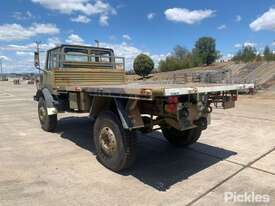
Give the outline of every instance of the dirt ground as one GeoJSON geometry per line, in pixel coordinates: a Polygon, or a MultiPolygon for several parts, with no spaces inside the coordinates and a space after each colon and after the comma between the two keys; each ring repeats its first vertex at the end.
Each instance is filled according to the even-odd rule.
{"type": "Polygon", "coordinates": [[[252,96],[241,96],[235,108],[230,110],[216,109],[212,115],[212,124],[203,134],[199,142],[187,149],[174,148],[167,143],[159,131],[149,135],[140,135],[138,139],[138,152],[136,164],[129,170],[119,174],[110,171],[97,162],[91,134],[91,121],[85,116],[75,117],[65,114],[59,116],[59,125],[57,133],[47,133],[41,130],[37,116],[37,103],[32,100],[35,90],[34,85],[13,85],[9,82],[0,82],[0,206],[29,205],[123,205],[248,205],[275,205],[275,94],[270,93],[263,93],[252,96]],[[250,197],[241,198],[246,195],[250,197]]]}

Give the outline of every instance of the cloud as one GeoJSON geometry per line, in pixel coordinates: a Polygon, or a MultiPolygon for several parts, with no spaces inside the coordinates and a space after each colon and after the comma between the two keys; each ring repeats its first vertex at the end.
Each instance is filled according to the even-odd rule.
{"type": "Polygon", "coordinates": [[[82,45],[84,44],[84,40],[79,36],[76,34],[70,34],[72,35],[68,35],[70,36],[64,41],[69,44],[82,45]]]}
{"type": "Polygon", "coordinates": [[[35,54],[32,52],[28,52],[18,51],[17,50],[16,55],[21,56],[32,56],[35,54]]]}
{"type": "Polygon", "coordinates": [[[229,59],[231,59],[235,56],[231,53],[229,53],[225,56],[229,59]]]}
{"type": "Polygon", "coordinates": [[[90,3],[90,1],[88,0],[65,0],[59,1],[57,4],[56,0],[32,0],[32,2],[41,4],[43,6],[48,9],[57,11],[61,13],[70,15],[76,13],[80,14],[79,13],[89,16],[99,15],[100,17],[99,21],[101,25],[106,26],[108,25],[108,20],[110,15],[114,15],[117,13],[115,9],[108,3],[102,0],[95,0],[94,3],[90,3]]]}
{"type": "Polygon", "coordinates": [[[51,10],[55,10],[65,14],[71,14],[75,12],[79,12],[84,14],[87,15],[92,15],[104,13],[107,13],[113,10],[113,9],[109,4],[104,2],[100,0],[95,1],[94,5],[88,2],[90,1],[86,0],[63,0],[57,3],[56,0],[32,0],[32,2],[41,4],[43,6],[51,10]]]}
{"type": "Polygon", "coordinates": [[[129,40],[133,39],[127,34],[124,34],[123,36],[122,34],[123,39],[131,41],[129,40]]]}
{"type": "Polygon", "coordinates": [[[110,35],[109,38],[109,40],[114,41],[118,38],[114,35],[110,35]]]}
{"type": "Polygon", "coordinates": [[[236,23],[237,22],[240,22],[242,19],[243,18],[239,15],[238,14],[235,18],[236,23]]]}
{"type": "Polygon", "coordinates": [[[12,44],[4,46],[2,46],[1,45],[0,50],[4,51],[8,51],[23,52],[34,51],[36,47],[36,44],[34,43],[29,43],[31,44],[20,45],[12,44]]]}
{"type": "Polygon", "coordinates": [[[123,42],[120,44],[105,43],[103,42],[99,44],[101,45],[99,46],[109,48],[115,49],[114,50],[116,56],[120,56],[124,57],[128,59],[132,59],[139,54],[142,53],[142,50],[139,49],[124,42],[123,42]]]}
{"type": "Polygon", "coordinates": [[[50,37],[52,38],[48,38],[48,45],[50,46],[54,45],[52,46],[54,47],[61,44],[61,42],[59,38],[57,37],[50,37]]]}
{"type": "Polygon", "coordinates": [[[218,27],[216,28],[219,30],[223,30],[227,28],[228,27],[224,24],[222,25],[221,25],[218,27]]]}
{"type": "MultiPolygon", "coordinates": [[[[5,46],[1,46],[0,49],[2,51],[14,52],[15,56],[10,56],[9,59],[9,63],[4,65],[5,71],[11,73],[11,72],[18,73],[30,72],[34,72],[38,71],[34,69],[33,62],[33,53],[36,49],[36,45],[35,43],[31,43],[29,44],[24,44],[18,45],[14,44],[5,46]]],[[[50,38],[47,43],[42,43],[40,46],[40,52],[41,50],[40,56],[40,60],[41,66],[43,69],[45,62],[46,53],[45,51],[54,47],[57,45],[56,42],[59,41],[58,39],[54,37],[55,38],[50,38]]]]}
{"type": "MultiPolygon", "coordinates": [[[[29,72],[35,72],[33,65],[33,52],[29,53],[25,52],[17,52],[15,54],[17,55],[13,56],[6,56],[8,55],[1,56],[0,54],[0,59],[3,58],[4,60],[2,61],[3,67],[3,71],[6,73],[15,73],[20,72],[18,73],[29,72]]],[[[44,56],[46,55],[43,55],[43,59],[41,59],[44,63],[44,56]]]]}
{"type": "Polygon", "coordinates": [[[106,15],[101,15],[99,19],[99,21],[100,25],[104,26],[108,26],[109,25],[108,21],[109,17],[106,15]]]}
{"type": "Polygon", "coordinates": [[[78,17],[71,18],[71,21],[74,22],[82,23],[86,24],[90,22],[91,21],[90,18],[86,17],[88,16],[81,15],[76,16],[78,17]]]}
{"type": "Polygon", "coordinates": [[[134,46],[128,44],[124,42],[123,42],[119,44],[105,43],[100,43],[100,46],[103,47],[112,48],[114,51],[116,56],[126,57],[125,58],[125,64],[126,70],[129,70],[133,68],[133,62],[136,56],[140,54],[140,53],[144,53],[150,56],[154,61],[156,66],[157,66],[160,60],[165,59],[168,54],[167,55],[163,54],[151,54],[148,52],[144,50],[142,50],[134,46]]]}
{"type": "MultiPolygon", "coordinates": [[[[36,43],[29,43],[31,44],[20,45],[12,44],[5,46],[0,46],[0,51],[16,52],[16,57],[9,62],[11,62],[8,67],[6,67],[9,72],[34,72],[33,65],[33,57],[31,54],[35,51],[36,47],[36,43]]],[[[118,43],[117,44],[113,43],[101,42],[99,47],[105,47],[114,49],[115,54],[116,56],[125,57],[125,61],[126,69],[129,70],[133,68],[133,63],[134,59],[138,54],[143,53],[147,54],[154,60],[156,67],[161,59],[165,59],[168,54],[151,54],[147,51],[138,48],[132,45],[127,44],[126,42],[118,43]]],[[[60,40],[55,37],[49,38],[47,43],[40,44],[41,51],[45,51],[56,46],[56,45],[60,44],[60,40]]],[[[68,43],[83,44],[87,45],[83,39],[76,34],[70,34],[66,41],[68,43]]],[[[45,52],[41,52],[41,66],[43,67],[45,60],[45,52]]]]}
{"type": "Polygon", "coordinates": [[[178,22],[189,24],[192,24],[197,23],[201,21],[206,18],[208,18],[214,16],[215,12],[216,11],[208,9],[202,10],[189,10],[185,8],[169,8],[171,9],[167,9],[164,13],[166,17],[169,21],[178,22]]]}
{"type": "Polygon", "coordinates": [[[17,20],[24,20],[31,19],[35,18],[30,11],[25,11],[27,12],[14,12],[12,16],[14,18],[17,20]]]}
{"type": "MultiPolygon", "coordinates": [[[[35,70],[33,64],[34,66],[33,59],[33,55],[29,55],[27,56],[16,56],[16,58],[12,58],[9,62],[9,63],[4,64],[3,68],[5,73],[22,73],[37,72],[37,70],[35,70]]],[[[42,58],[41,59],[40,59],[42,64],[42,58]]],[[[43,65],[44,63],[43,61],[43,64],[40,65],[43,65]]],[[[43,60],[44,62],[44,59],[43,60]]]]}
{"type": "Polygon", "coordinates": [[[221,61],[219,62],[225,61],[226,62],[232,59],[234,56],[232,53],[227,53],[229,54],[221,54],[221,57],[216,61],[221,61]]]}
{"type": "Polygon", "coordinates": [[[11,61],[9,60],[11,59],[6,56],[2,56],[4,55],[0,56],[0,60],[3,61],[11,61]]]}
{"type": "Polygon", "coordinates": [[[236,48],[241,48],[242,46],[242,44],[238,43],[233,46],[236,48]]]}
{"type": "MultiPolygon", "coordinates": [[[[28,44],[12,44],[4,46],[0,46],[0,52],[14,52],[15,56],[12,55],[8,57],[9,59],[9,63],[4,65],[5,71],[6,72],[13,72],[17,73],[30,72],[36,72],[36,70],[34,70],[33,61],[33,52],[36,51],[36,44],[34,43],[30,43],[28,44]]],[[[48,39],[46,43],[44,43],[40,44],[40,60],[41,66],[43,69],[45,61],[46,53],[47,50],[55,47],[61,43],[59,39],[57,37],[53,37],[48,39]]]]}
{"type": "Polygon", "coordinates": [[[238,43],[234,45],[235,48],[250,47],[255,47],[258,45],[256,43],[247,41],[242,44],[238,43]]]}
{"type": "Polygon", "coordinates": [[[169,57],[170,53],[166,54],[152,54],[151,56],[149,52],[149,56],[151,57],[155,64],[155,67],[158,67],[159,63],[161,60],[165,60],[168,55],[169,57]]]}
{"type": "Polygon", "coordinates": [[[261,16],[259,17],[255,20],[249,25],[250,27],[253,31],[268,30],[275,31],[275,9],[273,8],[271,8],[261,16]]]}
{"type": "Polygon", "coordinates": [[[149,13],[148,15],[147,13],[147,18],[148,20],[152,20],[156,15],[155,13],[149,13]]]}
{"type": "MultiPolygon", "coordinates": [[[[17,54],[21,54],[31,52],[33,53],[36,49],[36,43],[31,43],[27,44],[23,44],[19,45],[15,44],[10,44],[5,46],[1,46],[0,49],[2,51],[16,52],[17,54]]],[[[44,43],[40,44],[40,48],[42,52],[52,48],[62,43],[60,41],[58,38],[54,37],[48,39],[47,43],[44,43]]]]}
{"type": "Polygon", "coordinates": [[[29,27],[23,27],[22,25],[18,24],[8,24],[0,25],[0,40],[4,41],[23,40],[28,39],[35,36],[43,34],[44,35],[51,35],[59,33],[59,29],[55,26],[57,25],[49,24],[42,24],[34,23],[29,27]]]}
{"type": "Polygon", "coordinates": [[[244,42],[243,47],[256,47],[257,44],[252,42],[244,42]]]}

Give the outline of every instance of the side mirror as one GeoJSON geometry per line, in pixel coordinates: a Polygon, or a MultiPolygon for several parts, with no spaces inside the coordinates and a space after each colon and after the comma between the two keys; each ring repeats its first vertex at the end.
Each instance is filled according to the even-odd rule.
{"type": "Polygon", "coordinates": [[[36,68],[40,68],[40,67],[39,53],[38,52],[34,52],[34,65],[36,68]]]}
{"type": "Polygon", "coordinates": [[[39,53],[38,52],[34,52],[34,65],[36,69],[40,71],[47,72],[46,70],[40,68],[40,62],[39,53]]]}

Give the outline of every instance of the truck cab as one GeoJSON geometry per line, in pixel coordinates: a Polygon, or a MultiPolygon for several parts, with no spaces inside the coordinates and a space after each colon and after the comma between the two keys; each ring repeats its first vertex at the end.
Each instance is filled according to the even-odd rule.
{"type": "Polygon", "coordinates": [[[112,49],[107,48],[93,47],[74,45],[62,45],[47,51],[46,58],[45,66],[41,81],[41,87],[47,87],[52,92],[59,90],[66,90],[70,87],[85,86],[95,85],[104,83],[105,84],[120,84],[125,82],[125,77],[124,66],[125,68],[124,58],[120,57],[115,57],[112,49]]]}

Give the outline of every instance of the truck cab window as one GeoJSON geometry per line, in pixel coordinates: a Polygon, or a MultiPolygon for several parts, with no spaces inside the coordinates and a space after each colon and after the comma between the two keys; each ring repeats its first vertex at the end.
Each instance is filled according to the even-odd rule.
{"type": "Polygon", "coordinates": [[[47,59],[47,69],[50,70],[51,68],[51,52],[48,52],[47,59]]]}
{"type": "Polygon", "coordinates": [[[91,51],[91,62],[97,62],[106,63],[110,63],[111,61],[111,53],[108,51],[91,51]]]}
{"type": "Polygon", "coordinates": [[[88,62],[88,50],[84,49],[67,48],[65,48],[64,51],[65,55],[64,59],[65,61],[78,62],[88,62]]]}
{"type": "Polygon", "coordinates": [[[56,53],[54,51],[52,54],[52,68],[57,68],[58,66],[58,57],[56,53]]]}
{"type": "Polygon", "coordinates": [[[47,64],[47,69],[50,70],[54,68],[58,68],[59,66],[59,57],[57,53],[58,52],[54,50],[49,52],[48,51],[47,64]]]}

